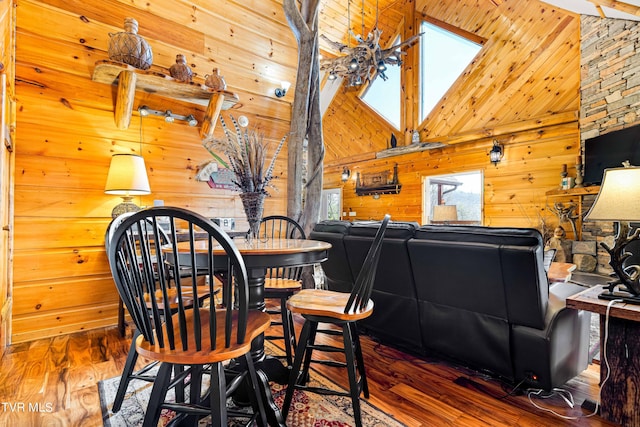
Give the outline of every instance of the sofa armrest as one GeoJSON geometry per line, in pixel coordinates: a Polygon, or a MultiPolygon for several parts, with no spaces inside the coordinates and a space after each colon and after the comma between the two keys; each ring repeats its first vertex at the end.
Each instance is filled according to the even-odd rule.
{"type": "Polygon", "coordinates": [[[547,310],[545,316],[545,331],[548,331],[554,319],[562,309],[566,308],[566,299],[586,289],[583,286],[566,282],[558,282],[549,287],[549,297],[547,310]]]}
{"type": "Polygon", "coordinates": [[[583,290],[582,286],[570,283],[557,283],[549,288],[549,300],[545,320],[545,329],[539,329],[517,325],[513,325],[513,356],[515,376],[516,381],[530,378],[532,373],[536,375],[537,381],[527,381],[531,387],[540,387],[546,390],[560,386],[570,379],[577,375],[587,367],[588,361],[590,313],[572,309],[566,307],[566,298],[583,290]]]}

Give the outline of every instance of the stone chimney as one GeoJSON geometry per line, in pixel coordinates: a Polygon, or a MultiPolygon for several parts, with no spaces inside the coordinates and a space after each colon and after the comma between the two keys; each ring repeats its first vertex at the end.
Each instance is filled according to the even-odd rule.
{"type": "MultiPolygon", "coordinates": [[[[580,129],[581,147],[584,152],[584,140],[635,125],[640,123],[640,22],[618,19],[610,19],[581,15],[581,48],[580,129]]],[[[582,241],[596,241],[598,245],[596,272],[608,275],[612,270],[608,264],[610,258],[608,254],[599,244],[603,241],[612,247],[614,236],[613,223],[593,222],[582,222],[582,241]]],[[[587,212],[595,200],[595,196],[582,196],[582,212],[587,212]]]]}

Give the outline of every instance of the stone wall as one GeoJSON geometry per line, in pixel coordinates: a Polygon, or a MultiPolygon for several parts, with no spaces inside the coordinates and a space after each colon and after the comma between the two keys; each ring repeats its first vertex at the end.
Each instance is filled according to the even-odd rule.
{"type": "MultiPolygon", "coordinates": [[[[581,15],[581,44],[580,135],[582,148],[586,139],[635,125],[640,123],[640,22],[617,19],[603,19],[598,17],[581,15]]],[[[608,254],[599,244],[603,241],[609,245],[613,245],[614,228],[612,223],[596,222],[583,222],[582,240],[594,240],[598,241],[597,273],[609,274],[612,270],[608,264],[610,258],[608,254]]],[[[587,212],[595,200],[595,196],[583,196],[582,201],[582,212],[587,212]]]]}
{"type": "Polygon", "coordinates": [[[640,123],[640,22],[615,19],[606,19],[582,15],[581,20],[581,90],[580,125],[581,141],[640,123]]]}

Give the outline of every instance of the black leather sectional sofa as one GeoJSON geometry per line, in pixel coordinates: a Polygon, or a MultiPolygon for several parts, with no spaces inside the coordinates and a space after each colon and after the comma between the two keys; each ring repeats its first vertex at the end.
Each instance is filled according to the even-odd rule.
{"type": "MultiPolygon", "coordinates": [[[[497,228],[474,226],[420,226],[416,223],[391,222],[386,232],[372,297],[375,303],[374,314],[362,322],[361,327],[369,334],[390,345],[418,354],[440,354],[479,370],[488,371],[514,383],[523,381],[530,386],[547,390],[560,386],[588,367],[590,313],[565,308],[565,299],[585,288],[569,283],[560,283],[549,287],[543,263],[543,242],[540,233],[535,229],[497,228]]],[[[327,288],[348,293],[380,223],[374,222],[351,223],[344,221],[322,221],[315,226],[309,238],[332,243],[329,259],[323,265],[327,288]]]]}

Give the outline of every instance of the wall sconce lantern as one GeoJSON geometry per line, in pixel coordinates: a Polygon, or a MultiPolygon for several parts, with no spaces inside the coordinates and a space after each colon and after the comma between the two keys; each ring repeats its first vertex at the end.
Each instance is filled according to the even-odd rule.
{"type": "Polygon", "coordinates": [[[493,146],[489,154],[490,154],[490,160],[496,167],[503,157],[504,153],[504,147],[496,140],[493,141],[493,146]]]}
{"type": "Polygon", "coordinates": [[[351,173],[349,169],[345,166],[343,169],[341,176],[341,178],[342,182],[346,182],[349,178],[351,173]]]}
{"type": "Polygon", "coordinates": [[[281,83],[281,87],[275,89],[275,93],[276,97],[281,98],[285,96],[287,92],[291,85],[291,83],[286,81],[282,81],[281,83]]]}

